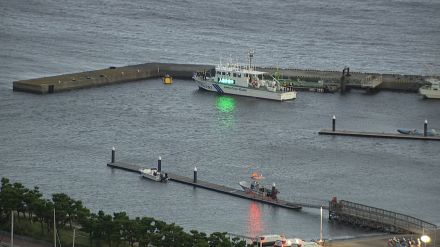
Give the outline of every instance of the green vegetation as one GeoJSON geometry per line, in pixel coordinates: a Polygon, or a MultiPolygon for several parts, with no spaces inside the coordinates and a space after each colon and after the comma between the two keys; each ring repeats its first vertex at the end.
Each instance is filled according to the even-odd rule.
{"type": "Polygon", "coordinates": [[[53,194],[51,200],[45,199],[37,186],[32,189],[25,188],[21,183],[10,183],[9,179],[2,177],[0,192],[0,230],[9,231],[11,226],[11,213],[14,212],[14,233],[52,242],[53,238],[53,212],[55,208],[56,226],[59,237],[59,242],[63,246],[72,246],[73,229],[76,229],[75,246],[82,247],[96,246],[121,247],[135,246],[144,247],[148,246],[199,247],[246,247],[246,242],[238,238],[229,238],[226,233],[215,232],[209,235],[205,233],[192,230],[188,233],[184,231],[182,227],[148,217],[130,219],[126,212],[120,212],[108,215],[101,211],[96,214],[83,206],[81,201],[77,201],[62,193],[53,194]]]}

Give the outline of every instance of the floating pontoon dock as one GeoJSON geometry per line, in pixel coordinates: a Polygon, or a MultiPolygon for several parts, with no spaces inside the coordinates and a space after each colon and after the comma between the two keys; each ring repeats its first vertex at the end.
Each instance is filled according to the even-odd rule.
{"type": "MultiPolygon", "coordinates": [[[[241,190],[208,182],[197,179],[195,182],[193,178],[187,177],[167,172],[168,178],[172,181],[188,185],[213,191],[233,196],[251,200],[284,208],[298,210],[304,207],[320,208],[322,205],[314,205],[298,203],[290,202],[278,199],[279,200],[275,200],[266,198],[253,194],[248,194],[241,190]]],[[[107,163],[107,166],[124,170],[132,172],[139,173],[140,166],[131,163],[120,161],[115,162],[107,163]]],[[[324,208],[328,208],[328,206],[324,206],[324,208]]]]}
{"type": "MultiPolygon", "coordinates": [[[[197,169],[194,169],[194,174],[193,178],[183,176],[171,173],[165,173],[171,181],[225,194],[288,209],[298,210],[304,207],[309,208],[322,208],[329,211],[329,221],[339,222],[353,225],[354,226],[371,228],[375,230],[393,233],[413,233],[418,234],[422,233],[434,235],[438,230],[438,227],[434,224],[422,220],[414,217],[387,210],[373,207],[343,200],[337,201],[336,197],[328,202],[328,206],[321,204],[313,204],[297,202],[289,202],[284,200],[267,198],[252,194],[246,193],[242,190],[216,184],[197,179],[197,169]]],[[[121,161],[115,161],[115,150],[113,147],[111,162],[107,163],[107,167],[115,168],[131,172],[139,173],[140,166],[129,162],[121,161]]],[[[159,157],[157,168],[161,172],[161,160],[159,157]]]]}
{"type": "Polygon", "coordinates": [[[412,135],[399,134],[389,133],[367,132],[352,131],[344,130],[334,130],[336,131],[324,129],[318,132],[320,133],[318,134],[325,135],[347,136],[358,137],[382,138],[404,139],[417,140],[419,140],[440,141],[440,136],[434,136],[412,135]]]}

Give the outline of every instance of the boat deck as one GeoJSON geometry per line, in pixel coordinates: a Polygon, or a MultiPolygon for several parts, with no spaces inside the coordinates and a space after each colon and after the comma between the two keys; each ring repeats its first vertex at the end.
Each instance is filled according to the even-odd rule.
{"type": "MultiPolygon", "coordinates": [[[[194,182],[193,178],[183,176],[172,173],[167,172],[170,181],[174,181],[175,182],[192,186],[209,190],[241,198],[255,201],[271,205],[288,209],[299,210],[303,207],[311,208],[315,208],[319,209],[321,207],[328,210],[328,205],[322,205],[305,203],[297,202],[291,202],[279,199],[275,200],[266,197],[262,197],[254,194],[246,193],[242,190],[209,182],[197,179],[197,182],[194,182]]],[[[139,173],[140,166],[128,162],[122,161],[116,161],[106,164],[110,167],[132,172],[139,173]]],[[[166,171],[161,171],[164,173],[166,171]]]]}

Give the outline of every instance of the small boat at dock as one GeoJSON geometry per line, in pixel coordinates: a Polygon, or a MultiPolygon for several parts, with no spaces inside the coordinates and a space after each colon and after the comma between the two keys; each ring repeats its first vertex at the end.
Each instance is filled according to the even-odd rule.
{"type": "MultiPolygon", "coordinates": [[[[412,135],[423,136],[425,131],[416,129],[411,129],[399,128],[401,129],[397,129],[397,133],[398,132],[402,134],[408,135],[412,135]]],[[[434,129],[429,129],[431,130],[427,130],[427,136],[440,136],[440,133],[438,132],[434,129]]]]}
{"type": "Polygon", "coordinates": [[[141,168],[143,169],[139,169],[139,171],[142,177],[158,182],[166,182],[169,180],[168,175],[167,173],[163,174],[163,173],[157,170],[157,168],[141,168]]]}
{"type": "Polygon", "coordinates": [[[239,182],[240,187],[247,193],[249,193],[264,197],[265,198],[269,198],[275,200],[277,200],[277,195],[279,192],[276,188],[275,183],[272,184],[272,187],[263,186],[260,182],[264,177],[256,172],[253,172],[251,176],[251,182],[243,181],[239,182]]]}

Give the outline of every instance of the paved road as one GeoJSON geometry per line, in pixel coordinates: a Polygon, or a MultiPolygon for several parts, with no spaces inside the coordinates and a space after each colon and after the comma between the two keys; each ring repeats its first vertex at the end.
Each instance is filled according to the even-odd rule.
{"type": "MultiPolygon", "coordinates": [[[[51,247],[53,246],[49,243],[44,242],[26,237],[18,235],[14,235],[14,247],[51,247]]],[[[8,232],[4,232],[0,231],[0,245],[1,247],[6,246],[10,247],[10,233],[8,232]]]]}

